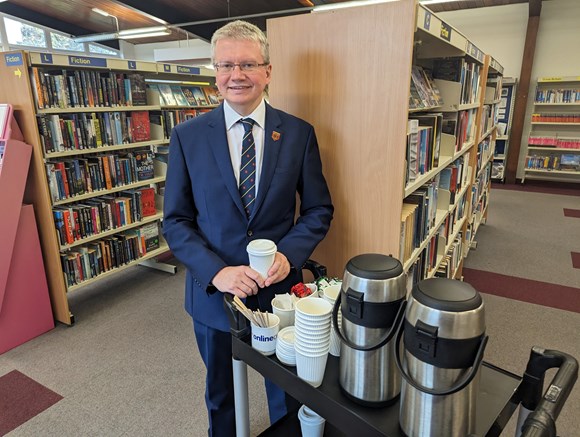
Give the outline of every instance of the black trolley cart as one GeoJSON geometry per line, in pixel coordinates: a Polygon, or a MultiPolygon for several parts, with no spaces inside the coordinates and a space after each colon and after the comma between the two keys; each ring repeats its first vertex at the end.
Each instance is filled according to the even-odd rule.
{"type": "MultiPolygon", "coordinates": [[[[339,384],[339,358],[329,355],[322,385],[316,389],[296,375],[296,368],[284,365],[274,356],[265,356],[251,347],[249,322],[233,307],[231,295],[225,294],[224,304],[230,316],[232,339],[236,412],[237,437],[249,437],[249,407],[247,377],[247,364],[266,377],[270,379],[298,401],[310,407],[326,419],[324,436],[349,436],[354,435],[399,437],[404,435],[399,428],[399,401],[385,408],[370,408],[359,405],[346,397],[341,391],[339,384]]],[[[556,437],[555,422],[578,377],[578,362],[573,357],[561,352],[534,347],[531,351],[526,370],[522,377],[499,368],[487,362],[483,362],[477,402],[476,436],[499,436],[511,417],[519,407],[518,430],[515,435],[526,437],[556,437]],[[559,369],[543,394],[545,371],[555,368],[559,369]]],[[[261,436],[300,436],[300,426],[296,410],[289,413],[261,434],[261,436]]],[[[305,267],[317,277],[326,275],[326,268],[310,261],[305,267]]]]}

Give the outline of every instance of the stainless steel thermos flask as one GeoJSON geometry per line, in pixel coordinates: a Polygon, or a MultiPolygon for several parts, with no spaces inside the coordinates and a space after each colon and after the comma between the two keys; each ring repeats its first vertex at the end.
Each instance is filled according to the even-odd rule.
{"type": "Polygon", "coordinates": [[[404,320],[397,336],[397,346],[402,338],[404,344],[402,358],[397,347],[397,362],[403,377],[401,393],[399,422],[402,430],[409,437],[467,436],[475,431],[476,398],[480,367],[487,340],[485,333],[484,306],[481,296],[473,287],[463,282],[441,278],[423,280],[415,285],[409,299],[404,320]]]}
{"type": "Polygon", "coordinates": [[[333,313],[334,326],[341,340],[339,371],[339,382],[344,393],[356,402],[370,406],[381,406],[389,404],[397,398],[400,392],[401,378],[395,363],[394,348],[396,328],[404,315],[406,291],[406,278],[401,263],[393,257],[379,254],[363,254],[350,259],[346,265],[340,295],[336,301],[333,313]],[[341,329],[339,329],[337,314],[340,308],[342,317],[341,329]]]}

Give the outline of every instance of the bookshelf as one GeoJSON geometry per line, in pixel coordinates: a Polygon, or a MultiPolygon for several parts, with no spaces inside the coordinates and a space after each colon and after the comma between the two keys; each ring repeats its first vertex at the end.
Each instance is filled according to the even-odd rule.
{"type": "Polygon", "coordinates": [[[490,171],[495,129],[493,114],[484,131],[482,123],[485,91],[489,71],[500,73],[502,68],[491,56],[487,56],[459,32],[423,6],[411,0],[399,1],[268,20],[268,35],[276,74],[270,86],[270,100],[274,106],[303,118],[315,126],[325,173],[335,205],[335,215],[330,231],[313,255],[335,275],[342,274],[346,261],[355,255],[371,252],[397,255],[403,262],[405,270],[421,271],[417,278],[434,276],[445,263],[452,264],[447,275],[461,280],[462,261],[484,211],[476,211],[485,198],[473,195],[474,184],[490,189],[483,181],[490,171]],[[440,139],[430,142],[429,156],[411,171],[408,164],[414,158],[407,153],[409,138],[414,135],[440,139]],[[445,62],[451,58],[469,73],[469,82],[444,75],[445,62]],[[412,219],[418,198],[428,207],[421,235],[417,236],[412,219]],[[453,187],[439,185],[452,177],[456,178],[453,187]],[[422,98],[423,88],[432,88],[434,93],[422,98]],[[435,66],[440,67],[441,75],[434,75],[435,66]],[[421,134],[430,130],[436,134],[421,134]]]}
{"type": "Polygon", "coordinates": [[[505,183],[505,172],[509,151],[509,139],[512,124],[513,114],[517,84],[517,80],[514,78],[504,77],[501,86],[501,99],[498,110],[497,133],[492,168],[492,180],[505,183]]]}
{"type": "Polygon", "coordinates": [[[544,77],[538,78],[532,116],[525,163],[523,183],[528,179],[536,179],[563,182],[580,182],[580,76],[572,77],[544,77]]]}
{"type": "Polygon", "coordinates": [[[4,53],[0,68],[3,85],[0,90],[0,100],[12,104],[25,139],[32,147],[32,159],[24,199],[34,205],[53,313],[56,320],[66,324],[73,324],[75,320],[68,304],[67,294],[135,265],[145,265],[174,273],[174,268],[157,262],[155,258],[169,250],[161,235],[162,207],[166,165],[162,154],[167,153],[171,128],[178,123],[212,109],[219,102],[213,90],[215,80],[210,70],[173,64],[19,51],[4,53]],[[179,105],[168,105],[158,91],[159,86],[167,87],[174,96],[185,87],[199,89],[206,102],[188,101],[182,92],[179,105]]]}

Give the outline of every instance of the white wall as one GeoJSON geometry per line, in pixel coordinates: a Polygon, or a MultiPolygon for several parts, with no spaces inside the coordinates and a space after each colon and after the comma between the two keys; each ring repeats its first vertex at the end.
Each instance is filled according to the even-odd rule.
{"type": "Polygon", "coordinates": [[[438,13],[437,15],[457,29],[484,52],[492,55],[504,68],[504,76],[519,77],[521,68],[527,24],[528,10],[528,4],[521,3],[519,4],[454,11],[438,13]]]}
{"type": "Polygon", "coordinates": [[[201,49],[205,48],[209,50],[209,43],[196,39],[192,39],[188,41],[185,40],[162,43],[140,44],[134,46],[135,59],[146,61],[155,61],[155,51],[158,50],[182,48],[191,48],[193,53],[197,53],[201,49]]]}
{"type": "MultiPolygon", "coordinates": [[[[529,122],[533,108],[533,100],[537,77],[548,76],[580,76],[580,0],[543,0],[538,34],[527,107],[517,177],[523,177],[523,164],[527,151],[527,140],[530,128],[529,122]]],[[[519,78],[528,18],[528,3],[472,9],[439,13],[439,16],[461,32],[486,53],[490,54],[504,66],[504,75],[519,78]]]]}

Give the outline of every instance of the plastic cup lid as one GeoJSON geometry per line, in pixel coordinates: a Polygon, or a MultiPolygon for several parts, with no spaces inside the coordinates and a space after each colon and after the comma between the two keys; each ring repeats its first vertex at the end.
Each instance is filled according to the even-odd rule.
{"type": "Polygon", "coordinates": [[[265,239],[257,239],[250,242],[247,246],[247,253],[254,255],[271,255],[277,251],[277,246],[273,241],[265,239]]]}

